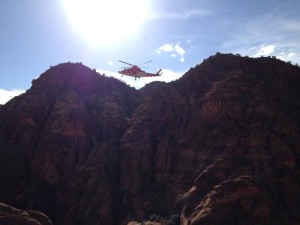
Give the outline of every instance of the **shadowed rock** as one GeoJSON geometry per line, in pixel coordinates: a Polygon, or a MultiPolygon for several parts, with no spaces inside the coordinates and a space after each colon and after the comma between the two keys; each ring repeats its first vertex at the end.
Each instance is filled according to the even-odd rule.
{"type": "Polygon", "coordinates": [[[28,211],[30,210],[24,211],[25,210],[16,209],[3,203],[0,203],[0,223],[3,225],[52,225],[52,223],[47,216],[39,212],[35,211],[28,211]]]}
{"type": "Polygon", "coordinates": [[[219,54],[206,60],[201,64],[187,72],[182,78],[161,88],[157,94],[138,108],[132,118],[129,129],[125,132],[123,144],[127,155],[123,168],[124,174],[123,185],[126,190],[134,218],[141,218],[154,213],[170,215],[183,207],[181,218],[182,224],[298,224],[300,207],[297,202],[300,197],[299,184],[299,148],[300,70],[296,67],[275,59],[267,58],[253,59],[219,54]],[[249,180],[258,180],[257,184],[245,185],[249,180]],[[229,191],[222,191],[225,185],[233,188],[229,191]],[[178,209],[173,207],[177,201],[178,209]]]}
{"type": "Polygon", "coordinates": [[[205,225],[214,224],[273,224],[297,225],[299,220],[300,178],[300,125],[300,68],[272,58],[259,58],[255,59],[227,54],[216,54],[189,71],[180,79],[143,94],[114,79],[102,76],[80,64],[65,63],[51,68],[34,81],[32,87],[24,94],[15,98],[0,108],[0,181],[0,200],[19,208],[39,210],[47,214],[55,224],[63,225],[74,224],[125,224],[130,221],[147,221],[155,215],[159,215],[162,221],[170,221],[165,219],[180,214],[181,224],[205,225]]]}
{"type": "Polygon", "coordinates": [[[114,79],[101,76],[94,71],[80,64],[66,63],[51,68],[34,81],[32,87],[25,94],[14,99],[1,108],[0,117],[0,158],[2,167],[0,172],[1,180],[5,181],[0,188],[0,196],[2,200],[20,208],[37,209],[49,215],[56,224],[90,224],[99,221],[104,224],[112,224],[119,220],[116,212],[118,211],[121,191],[119,180],[120,141],[132,113],[141,102],[139,93],[134,89],[114,79]]]}

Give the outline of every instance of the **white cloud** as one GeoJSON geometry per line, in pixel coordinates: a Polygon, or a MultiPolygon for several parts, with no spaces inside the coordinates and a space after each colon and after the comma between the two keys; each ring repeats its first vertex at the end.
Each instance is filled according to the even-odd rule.
{"type": "Polygon", "coordinates": [[[182,62],[184,62],[184,54],[187,52],[178,44],[174,44],[176,45],[170,44],[165,44],[161,46],[156,49],[156,52],[159,54],[163,53],[161,52],[166,52],[171,53],[169,52],[173,53],[169,56],[174,57],[180,56],[180,59],[178,59],[182,62]]]}
{"type": "Polygon", "coordinates": [[[184,62],[184,58],[185,50],[178,44],[176,44],[174,48],[176,52],[180,55],[180,61],[184,62]]]}
{"type": "Polygon", "coordinates": [[[276,45],[275,44],[271,44],[267,45],[263,44],[258,47],[254,47],[251,49],[256,50],[256,52],[254,56],[255,57],[264,56],[268,56],[274,53],[276,48],[276,45]]]}
{"type": "Polygon", "coordinates": [[[289,52],[287,56],[288,58],[292,58],[297,54],[292,52],[290,54],[289,52]]]}
{"type": "Polygon", "coordinates": [[[174,51],[174,48],[172,44],[165,44],[161,46],[156,49],[156,51],[159,55],[161,52],[170,52],[174,51]]]}
{"type": "Polygon", "coordinates": [[[300,64],[300,54],[295,52],[293,49],[281,49],[281,51],[280,51],[276,54],[278,57],[280,59],[284,61],[289,61],[293,63],[297,63],[300,64]]]}
{"type": "Polygon", "coordinates": [[[163,69],[162,71],[162,75],[161,77],[157,77],[155,78],[159,81],[170,82],[178,79],[185,73],[183,72],[176,72],[172,70],[168,69],[163,69]]]}
{"type": "Polygon", "coordinates": [[[291,61],[294,63],[300,63],[300,39],[298,38],[300,34],[300,24],[299,19],[290,17],[282,14],[275,14],[271,12],[260,16],[254,17],[246,22],[240,23],[237,22],[237,29],[233,29],[229,37],[222,43],[220,51],[227,52],[238,53],[255,57],[272,55],[284,61],[291,61]]]}
{"type": "Polygon", "coordinates": [[[25,90],[17,89],[19,90],[8,90],[0,89],[0,104],[4,104],[16,96],[17,96],[25,92],[25,90]]]}
{"type": "Polygon", "coordinates": [[[241,53],[243,55],[248,55],[252,57],[269,56],[275,56],[279,59],[285,61],[290,61],[295,64],[296,63],[300,64],[300,55],[298,52],[299,48],[292,46],[294,47],[287,47],[290,45],[286,43],[281,43],[277,42],[279,43],[267,44],[269,45],[263,44],[249,48],[245,48],[234,51],[237,53],[241,53]]]}
{"type": "Polygon", "coordinates": [[[287,29],[291,31],[296,31],[296,32],[298,31],[299,33],[300,29],[300,22],[298,21],[289,21],[286,25],[287,29]]]}
{"type": "Polygon", "coordinates": [[[159,13],[154,13],[150,15],[150,18],[157,19],[166,19],[181,20],[185,20],[194,17],[201,17],[206,16],[211,14],[212,13],[208,10],[202,9],[193,9],[189,10],[181,12],[169,12],[158,14],[159,13]]]}

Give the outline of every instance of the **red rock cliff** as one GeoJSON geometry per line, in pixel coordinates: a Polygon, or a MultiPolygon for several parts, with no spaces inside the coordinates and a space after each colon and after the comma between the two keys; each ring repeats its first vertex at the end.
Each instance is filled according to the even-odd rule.
{"type": "Polygon", "coordinates": [[[0,107],[0,181],[0,201],[24,209],[44,211],[57,225],[104,224],[124,224],[129,221],[159,218],[167,224],[178,223],[176,214],[180,214],[181,225],[251,224],[299,224],[300,167],[300,72],[300,68],[272,58],[261,58],[255,59],[227,54],[217,54],[191,69],[180,80],[141,93],[116,80],[102,76],[80,64],[67,63],[53,67],[40,76],[26,93],[0,107]]]}
{"type": "Polygon", "coordinates": [[[300,219],[299,215],[300,209],[298,202],[300,198],[299,174],[300,158],[299,126],[300,118],[300,68],[275,59],[267,58],[251,59],[230,55],[217,54],[189,71],[179,80],[163,87],[158,94],[144,102],[136,111],[124,136],[123,145],[127,158],[123,165],[124,174],[122,183],[127,192],[129,208],[132,208],[132,217],[142,219],[145,215],[156,214],[174,214],[178,209],[170,207],[177,204],[181,213],[181,224],[299,224],[300,219]]]}
{"type": "Polygon", "coordinates": [[[131,115],[141,100],[137,91],[114,79],[101,76],[94,71],[80,64],[66,63],[51,68],[34,81],[30,90],[9,102],[1,108],[0,117],[0,155],[1,175],[0,201],[25,209],[36,209],[48,214],[55,224],[95,224],[99,220],[103,224],[116,224],[118,220],[119,196],[121,192],[119,185],[119,164],[120,156],[119,151],[120,141],[131,115]]]}

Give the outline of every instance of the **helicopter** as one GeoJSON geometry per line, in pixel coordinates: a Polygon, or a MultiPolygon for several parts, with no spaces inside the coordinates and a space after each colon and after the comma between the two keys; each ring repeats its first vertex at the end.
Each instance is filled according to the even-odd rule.
{"type": "MultiPolygon", "coordinates": [[[[122,63],[129,65],[131,67],[127,67],[120,71],[117,72],[123,75],[122,76],[124,75],[133,77],[138,78],[142,77],[146,77],[161,76],[161,69],[159,69],[157,73],[152,73],[146,72],[139,67],[138,65],[134,65],[130,63],[124,62],[126,61],[118,60],[122,63]]],[[[152,61],[152,60],[145,62],[139,65],[143,65],[148,63],[152,61]]]]}

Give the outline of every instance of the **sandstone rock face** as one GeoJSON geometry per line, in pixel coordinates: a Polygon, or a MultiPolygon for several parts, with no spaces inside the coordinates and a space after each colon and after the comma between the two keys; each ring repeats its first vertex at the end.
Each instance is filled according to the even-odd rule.
{"type": "Polygon", "coordinates": [[[129,221],[146,221],[152,223],[179,224],[179,220],[170,220],[180,216],[180,223],[185,225],[248,224],[297,225],[300,220],[300,167],[300,68],[272,58],[261,58],[255,59],[227,54],[216,54],[189,71],[179,80],[163,85],[158,84],[139,92],[114,79],[102,76],[80,64],[65,63],[51,68],[34,81],[31,89],[0,107],[0,200],[18,208],[36,210],[46,213],[54,223],[60,225],[79,224],[96,225],[142,223],[129,221]],[[151,221],[157,214],[161,220],[151,221]]]}
{"type": "Polygon", "coordinates": [[[120,141],[131,115],[141,100],[139,93],[134,89],[116,80],[99,75],[94,71],[80,64],[67,63],[51,68],[34,81],[32,87],[23,95],[16,98],[1,108],[0,117],[0,152],[1,178],[0,197],[2,201],[24,209],[37,209],[49,215],[56,224],[115,224],[119,217],[116,213],[120,209],[119,198],[121,192],[119,180],[120,141]]]}
{"type": "Polygon", "coordinates": [[[39,212],[35,211],[25,211],[17,209],[14,208],[3,203],[0,203],[0,224],[5,225],[52,225],[52,223],[47,216],[39,212]]]}
{"type": "Polygon", "coordinates": [[[271,58],[253,59],[221,54],[210,58],[197,67],[192,69],[182,78],[163,87],[157,95],[140,106],[136,111],[124,136],[123,144],[128,160],[124,161],[122,181],[134,218],[143,218],[145,214],[160,213],[171,214],[178,209],[170,207],[176,203],[180,211],[182,206],[181,224],[298,224],[300,208],[297,202],[300,198],[299,183],[299,146],[300,72],[299,68],[271,58]]]}
{"type": "Polygon", "coordinates": [[[139,90],[139,91],[144,98],[150,97],[158,92],[160,88],[164,86],[165,84],[166,86],[166,82],[157,81],[153,81],[155,82],[152,82],[148,84],[147,84],[139,90]]]}

